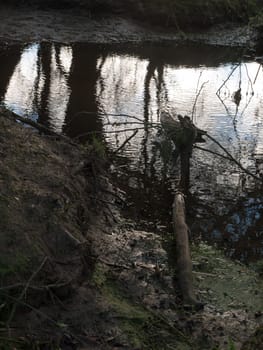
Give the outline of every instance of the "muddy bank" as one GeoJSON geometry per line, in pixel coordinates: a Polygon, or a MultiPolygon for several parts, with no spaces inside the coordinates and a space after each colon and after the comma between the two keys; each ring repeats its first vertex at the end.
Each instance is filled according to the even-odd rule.
{"type": "Polygon", "coordinates": [[[0,344],[7,349],[30,349],[117,349],[207,349],[215,348],[226,349],[233,343],[238,350],[262,323],[262,280],[257,272],[226,259],[212,248],[202,244],[193,248],[195,290],[199,299],[205,305],[203,310],[195,311],[183,303],[176,282],[176,269],[173,263],[174,247],[174,236],[167,234],[163,238],[157,233],[136,230],[134,223],[119,216],[119,208],[125,204],[125,195],[113,187],[104,175],[105,161],[100,160],[103,154],[98,146],[80,146],[71,141],[38,134],[35,129],[27,128],[11,119],[5,114],[0,116],[1,160],[0,204],[1,216],[1,248],[0,277],[1,323],[0,344]]]}
{"type": "Polygon", "coordinates": [[[23,8],[3,7],[0,8],[0,39],[3,43],[18,41],[27,43],[30,42],[51,41],[63,43],[85,42],[96,43],[104,43],[143,42],[147,41],[154,42],[180,42],[184,40],[191,40],[209,43],[216,45],[248,46],[252,46],[257,36],[254,30],[247,26],[221,25],[213,28],[206,32],[185,33],[176,29],[147,25],[143,22],[139,22],[126,17],[114,14],[107,14],[95,17],[85,10],[81,11],[77,9],[69,10],[47,10],[23,8]]]}
{"type": "MultiPolygon", "coordinates": [[[[87,280],[93,270],[94,260],[91,235],[94,231],[99,236],[112,219],[107,205],[114,199],[103,195],[102,190],[108,188],[107,180],[102,177],[101,166],[96,159],[97,155],[89,146],[83,147],[53,137],[38,134],[35,129],[26,128],[5,115],[0,116],[1,129],[1,168],[0,173],[1,181],[0,190],[1,232],[0,239],[1,245],[0,274],[1,324],[8,328],[1,328],[0,340],[1,348],[11,349],[15,343],[20,348],[32,349],[39,344],[39,348],[56,349],[59,343],[64,350],[66,344],[74,349],[73,345],[82,331],[78,330],[77,325],[80,313],[74,319],[74,310],[81,309],[89,316],[88,305],[81,307],[83,299],[75,298],[82,283],[87,280]],[[69,321],[71,330],[66,330],[69,321]],[[103,201],[107,202],[101,207],[103,201]]],[[[89,304],[93,305],[95,296],[89,304]]],[[[94,295],[96,291],[88,291],[94,295]]],[[[82,322],[86,322],[84,317],[82,322]]]]}
{"type": "MultiPolygon", "coordinates": [[[[221,0],[208,2],[204,0],[193,1],[175,0],[166,0],[162,1],[154,0],[138,0],[134,1],[128,0],[124,2],[119,0],[57,0],[59,1],[50,0],[46,1],[42,0],[24,0],[23,5],[32,6],[43,9],[47,8],[56,9],[76,9],[87,10],[92,14],[98,14],[102,15],[109,14],[120,13],[131,18],[139,19],[140,21],[159,25],[167,27],[172,27],[178,30],[183,30],[201,28],[207,28],[212,25],[229,21],[240,22],[247,23],[250,17],[258,13],[260,4],[255,0],[248,0],[244,1],[238,0],[221,0]]],[[[20,2],[16,0],[11,0],[10,4],[21,6],[20,2]]]]}

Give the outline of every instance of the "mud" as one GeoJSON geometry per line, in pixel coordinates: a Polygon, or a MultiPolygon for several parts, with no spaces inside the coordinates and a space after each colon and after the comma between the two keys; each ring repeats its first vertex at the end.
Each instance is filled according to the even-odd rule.
{"type": "Polygon", "coordinates": [[[63,43],[85,42],[96,43],[106,43],[143,42],[147,41],[158,42],[169,41],[176,42],[184,40],[196,41],[200,41],[217,45],[244,46],[248,45],[251,46],[256,38],[256,34],[251,28],[242,26],[224,25],[216,26],[207,32],[186,33],[172,29],[164,29],[160,27],[147,25],[122,16],[114,15],[107,15],[95,17],[87,11],[69,10],[44,10],[25,8],[21,8],[17,9],[5,7],[0,7],[0,41],[5,42],[15,41],[26,42],[53,41],[63,43]]]}

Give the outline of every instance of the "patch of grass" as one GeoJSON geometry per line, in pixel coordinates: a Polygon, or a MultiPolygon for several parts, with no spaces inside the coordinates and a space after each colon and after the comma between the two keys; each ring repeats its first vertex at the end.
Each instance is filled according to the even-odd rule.
{"type": "Polygon", "coordinates": [[[236,350],[236,348],[234,343],[231,338],[230,340],[229,338],[228,350],[236,350]]]}
{"type": "Polygon", "coordinates": [[[223,253],[203,243],[197,246],[193,245],[191,249],[194,268],[194,283],[197,289],[210,292],[206,296],[206,302],[212,301],[220,310],[239,309],[248,310],[255,312],[262,309],[262,295],[260,292],[262,289],[262,280],[254,270],[240,263],[231,260],[225,257],[223,253]]]}

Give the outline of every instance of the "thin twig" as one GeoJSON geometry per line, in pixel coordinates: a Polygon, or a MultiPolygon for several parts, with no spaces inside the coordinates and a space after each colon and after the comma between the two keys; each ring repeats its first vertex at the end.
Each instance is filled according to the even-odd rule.
{"type": "Polygon", "coordinates": [[[209,81],[205,81],[207,82],[203,82],[197,94],[196,95],[192,110],[192,113],[191,116],[193,122],[193,119],[196,107],[197,101],[200,95],[203,88],[209,81]]]}
{"type": "Polygon", "coordinates": [[[228,157],[221,154],[217,152],[212,151],[208,149],[195,145],[192,147],[206,152],[207,152],[220,157],[224,159],[232,161],[230,160],[232,159],[228,157]]]}
{"type": "Polygon", "coordinates": [[[251,93],[254,94],[253,85],[253,84],[248,71],[247,65],[245,62],[245,66],[247,77],[248,77],[251,89],[251,93]]]}
{"type": "Polygon", "coordinates": [[[78,117],[76,116],[84,114],[89,115],[105,116],[122,117],[131,118],[137,120],[141,122],[145,121],[144,120],[132,115],[126,114],[117,114],[111,113],[93,112],[85,111],[81,111],[77,113],[76,113],[72,119],[68,122],[70,123],[75,119],[73,118],[78,117]]]}
{"type": "Polygon", "coordinates": [[[164,324],[176,335],[180,338],[184,340],[188,345],[193,345],[192,341],[190,340],[188,336],[178,329],[172,324],[164,317],[160,314],[156,312],[151,308],[149,307],[144,308],[155,318],[163,324],[164,324]]]}
{"type": "Polygon", "coordinates": [[[124,141],[113,153],[116,154],[125,147],[126,144],[138,133],[138,129],[136,129],[133,134],[124,141]]]}
{"type": "Polygon", "coordinates": [[[68,334],[81,343],[86,343],[82,336],[81,337],[81,338],[70,332],[67,330],[66,332],[64,328],[62,329],[58,321],[55,320],[43,312],[29,304],[12,296],[8,294],[4,293],[1,292],[2,295],[8,299],[9,299],[13,301],[18,304],[20,304],[27,307],[46,320],[50,322],[49,323],[53,325],[64,334],[68,334]]]}
{"type": "Polygon", "coordinates": [[[12,300],[13,301],[17,304],[20,304],[27,307],[38,314],[39,315],[45,319],[46,319],[52,324],[58,326],[58,323],[47,315],[38,309],[27,303],[23,301],[8,294],[1,292],[1,296],[2,295],[8,299],[12,300]]]}
{"type": "MultiPolygon", "coordinates": [[[[116,130],[103,131],[104,134],[113,134],[131,131],[139,130],[143,130],[146,128],[142,127],[138,127],[136,128],[131,128],[116,130]]],[[[91,132],[86,132],[76,136],[75,139],[79,139],[79,138],[95,134],[100,134],[103,132],[101,131],[89,131],[91,132]]],[[[154,125],[150,125],[149,128],[158,128],[162,126],[158,124],[154,125]]]]}
{"type": "Polygon", "coordinates": [[[217,94],[219,93],[221,89],[226,83],[230,78],[234,72],[240,65],[240,63],[238,63],[231,71],[231,72],[228,76],[223,82],[222,84],[218,89],[216,93],[217,94]]]}
{"type": "MultiPolygon", "coordinates": [[[[22,300],[24,296],[25,296],[29,286],[31,282],[36,276],[38,274],[45,264],[48,258],[46,257],[45,257],[42,262],[39,266],[36,271],[34,271],[32,275],[30,277],[20,295],[18,298],[18,300],[22,300]]],[[[7,324],[8,325],[10,324],[13,318],[16,311],[17,305],[17,303],[15,303],[11,311],[8,319],[7,324]]]]}
{"type": "MultiPolygon", "coordinates": [[[[69,282],[64,282],[66,283],[62,283],[43,285],[37,285],[39,286],[33,285],[29,285],[28,288],[36,291],[44,291],[48,290],[53,289],[64,287],[69,285],[69,282]]],[[[21,288],[26,286],[25,285],[24,283],[15,283],[17,284],[9,285],[5,286],[0,288],[0,293],[3,291],[7,291],[9,290],[21,288]]],[[[69,264],[69,262],[63,262],[63,264],[69,264]]],[[[55,262],[60,263],[62,262],[57,262],[57,261],[55,262]]]]}
{"type": "Polygon", "coordinates": [[[200,71],[200,72],[197,83],[196,90],[196,94],[198,91],[198,89],[201,77],[203,73],[203,71],[200,71]]]}
{"type": "Polygon", "coordinates": [[[108,126],[115,126],[130,125],[143,125],[146,123],[137,121],[132,121],[128,122],[127,121],[123,122],[108,122],[104,124],[103,123],[103,127],[108,126]]]}
{"type": "Polygon", "coordinates": [[[255,78],[253,82],[253,84],[255,84],[260,70],[261,66],[261,65],[260,63],[255,77],[255,78]]]}

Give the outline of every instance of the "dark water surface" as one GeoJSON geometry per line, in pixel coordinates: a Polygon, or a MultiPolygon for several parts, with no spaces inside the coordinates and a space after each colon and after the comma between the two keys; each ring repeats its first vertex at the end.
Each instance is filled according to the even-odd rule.
{"type": "MultiPolygon", "coordinates": [[[[22,115],[27,115],[57,131],[73,136],[88,135],[94,131],[101,135],[107,149],[114,152],[138,127],[138,132],[118,154],[118,161],[112,168],[119,180],[121,186],[128,191],[129,200],[137,204],[130,206],[130,212],[134,219],[143,218],[159,230],[169,225],[172,197],[179,174],[178,165],[172,159],[172,146],[156,128],[152,127],[154,123],[159,123],[160,111],[167,110],[193,117],[194,123],[218,140],[249,171],[259,176],[263,173],[263,73],[261,65],[253,59],[243,58],[241,50],[193,46],[183,46],[146,44],[142,47],[128,45],[105,46],[82,44],[67,45],[43,42],[5,48],[0,50],[0,93],[2,102],[9,108],[22,115]],[[241,99],[237,98],[237,91],[241,92],[241,99]]],[[[188,213],[193,235],[225,247],[229,255],[244,261],[252,261],[263,257],[263,197],[262,190],[256,181],[241,171],[235,164],[211,154],[195,149],[191,161],[191,195],[188,199],[188,213]]],[[[201,146],[216,152],[222,152],[215,143],[208,141],[201,146]]]]}

